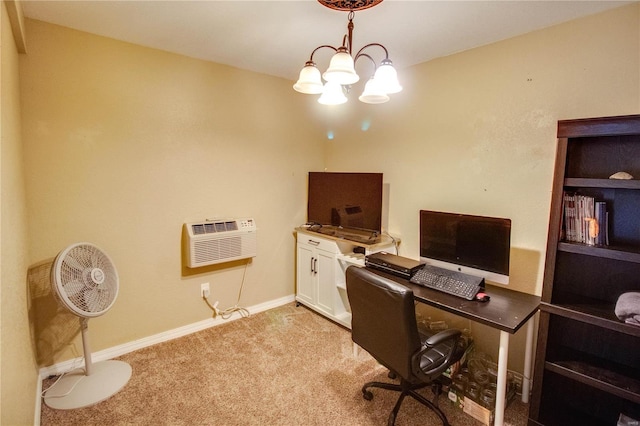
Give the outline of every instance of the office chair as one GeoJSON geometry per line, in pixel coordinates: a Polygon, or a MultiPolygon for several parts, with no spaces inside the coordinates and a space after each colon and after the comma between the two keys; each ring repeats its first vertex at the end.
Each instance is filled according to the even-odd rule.
{"type": "Polygon", "coordinates": [[[390,370],[389,378],[400,378],[400,383],[369,382],[364,385],[362,389],[364,399],[371,400],[374,394],[368,389],[374,387],[402,392],[387,420],[389,426],[394,424],[403,399],[408,395],[434,411],[440,418],[445,426],[449,426],[446,416],[437,406],[437,399],[441,390],[441,383],[436,381],[451,364],[459,361],[467,346],[459,330],[449,329],[438,333],[421,342],[416,319],[413,292],[407,287],[378,275],[370,270],[352,265],[346,269],[346,283],[348,298],[352,313],[352,341],[368,352],[381,364],[390,370]],[[433,403],[415,391],[416,390],[431,385],[435,395],[433,403]]]}

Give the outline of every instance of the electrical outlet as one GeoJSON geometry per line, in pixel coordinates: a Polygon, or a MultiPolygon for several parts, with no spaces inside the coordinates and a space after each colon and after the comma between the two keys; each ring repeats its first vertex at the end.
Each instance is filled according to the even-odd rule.
{"type": "Polygon", "coordinates": [[[208,282],[206,283],[202,283],[201,286],[201,297],[209,297],[210,293],[210,286],[208,282]]]}

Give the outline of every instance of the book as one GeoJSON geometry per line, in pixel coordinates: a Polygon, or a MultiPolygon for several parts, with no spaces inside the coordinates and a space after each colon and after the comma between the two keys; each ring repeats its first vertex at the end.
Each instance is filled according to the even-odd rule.
{"type": "Polygon", "coordinates": [[[564,241],[580,243],[588,245],[608,245],[608,240],[607,211],[606,202],[602,201],[596,201],[594,197],[565,191],[563,198],[563,208],[562,223],[563,233],[561,237],[564,241]]]}
{"type": "Polygon", "coordinates": [[[595,217],[598,224],[599,231],[598,236],[595,243],[597,245],[608,245],[608,214],[607,209],[606,202],[602,201],[597,201],[595,204],[595,217]]]}

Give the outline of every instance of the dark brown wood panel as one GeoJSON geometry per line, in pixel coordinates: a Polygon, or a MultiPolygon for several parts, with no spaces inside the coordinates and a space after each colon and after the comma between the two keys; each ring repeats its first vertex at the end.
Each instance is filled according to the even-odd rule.
{"type": "Polygon", "coordinates": [[[558,121],[558,146],[555,167],[543,285],[529,424],[551,426],[573,424],[601,426],[615,424],[621,413],[640,421],[640,326],[625,322],[616,315],[616,305],[620,294],[640,291],[640,115],[558,121]],[[564,209],[563,200],[565,192],[593,197],[597,201],[605,201],[607,208],[609,241],[599,246],[564,241],[562,233],[564,209]],[[630,180],[609,179],[615,172],[626,172],[632,175],[630,180]]]}

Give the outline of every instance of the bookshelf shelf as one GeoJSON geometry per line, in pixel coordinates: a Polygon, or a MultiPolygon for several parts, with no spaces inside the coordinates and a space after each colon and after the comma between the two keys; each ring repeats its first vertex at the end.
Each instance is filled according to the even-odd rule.
{"type": "Polygon", "coordinates": [[[590,256],[621,260],[631,262],[640,263],[640,248],[633,246],[616,246],[612,245],[606,246],[590,246],[585,244],[570,242],[560,242],[558,245],[558,251],[585,255],[590,256]]]}
{"type": "Polygon", "coordinates": [[[571,379],[615,395],[635,403],[640,403],[640,381],[630,378],[624,376],[619,373],[584,362],[569,360],[571,361],[547,362],[545,368],[571,379]]]}
{"type": "Polygon", "coordinates": [[[612,304],[605,301],[601,301],[591,300],[593,301],[578,302],[563,304],[555,304],[541,303],[541,310],[553,314],[583,322],[596,325],[600,327],[638,337],[640,337],[640,327],[620,322],[613,313],[614,307],[612,304]]]}
{"type": "Polygon", "coordinates": [[[565,187],[574,188],[599,188],[622,189],[627,189],[640,190],[640,180],[636,179],[631,180],[609,179],[578,178],[577,178],[566,178],[564,183],[565,187]]]}
{"type": "Polygon", "coordinates": [[[618,297],[623,293],[640,292],[640,224],[640,175],[640,115],[632,116],[558,121],[558,139],[542,296],[529,424],[550,426],[567,424],[567,420],[581,419],[588,425],[615,425],[621,413],[640,421],[640,325],[629,324],[618,318],[615,310],[618,297]],[[590,198],[606,206],[606,219],[598,230],[605,230],[608,242],[589,246],[594,240],[586,240],[583,213],[590,210],[590,198]],[[612,174],[625,171],[636,178],[630,180],[608,179],[612,174]]]}

